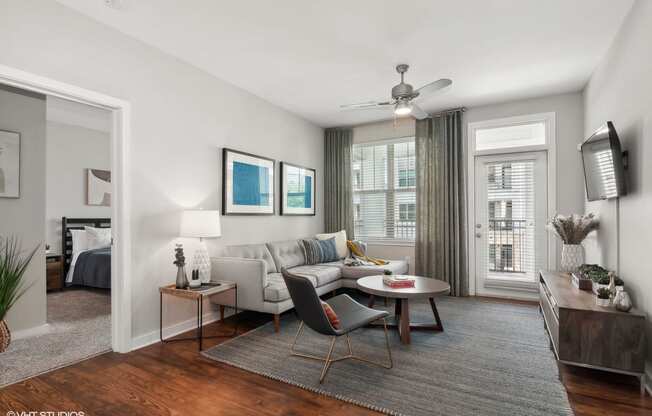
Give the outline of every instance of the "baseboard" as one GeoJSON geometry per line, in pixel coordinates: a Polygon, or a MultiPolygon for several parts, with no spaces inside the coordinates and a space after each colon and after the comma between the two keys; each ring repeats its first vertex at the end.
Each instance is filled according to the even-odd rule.
{"type": "Polygon", "coordinates": [[[25,338],[32,337],[45,334],[50,331],[50,326],[48,323],[35,327],[11,332],[11,337],[13,340],[17,340],[25,338]]]}
{"type": "MultiPolygon", "coordinates": [[[[164,338],[172,337],[191,330],[195,329],[197,325],[196,317],[192,318],[163,328],[163,334],[164,338]]],[[[159,329],[132,338],[131,351],[132,351],[160,342],[160,338],[159,329]]],[[[218,321],[220,317],[218,311],[211,311],[203,315],[203,322],[204,326],[211,323],[218,321]]],[[[225,318],[233,315],[233,310],[229,308],[226,308],[225,313],[225,318]]]]}

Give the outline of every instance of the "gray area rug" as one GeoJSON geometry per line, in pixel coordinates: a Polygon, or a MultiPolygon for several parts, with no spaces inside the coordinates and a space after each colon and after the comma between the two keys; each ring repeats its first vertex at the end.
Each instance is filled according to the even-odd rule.
{"type": "Polygon", "coordinates": [[[0,387],[17,382],[60,367],[71,364],[108,351],[111,347],[110,302],[109,291],[78,289],[71,289],[47,294],[48,329],[46,333],[35,336],[12,341],[9,347],[4,353],[0,353],[0,387]]]}
{"type": "MultiPolygon", "coordinates": [[[[392,331],[391,344],[395,368],[388,370],[350,360],[334,363],[322,385],[318,383],[322,363],[289,355],[289,347],[299,326],[294,314],[286,314],[282,320],[280,333],[276,333],[270,323],[203,352],[208,358],[318,393],[389,414],[414,415],[532,415],[572,415],[565,389],[559,379],[558,370],[543,327],[543,321],[535,306],[503,303],[465,298],[442,297],[436,301],[445,329],[443,333],[412,331],[412,345],[401,345],[396,332],[392,331]]],[[[352,333],[353,351],[359,355],[381,361],[387,359],[382,329],[366,328],[352,333]]],[[[298,344],[298,351],[324,356],[328,348],[328,338],[307,329],[298,344]]],[[[427,303],[410,303],[412,320],[432,320],[432,313],[427,303]]],[[[346,354],[346,341],[340,338],[336,350],[338,354],[346,354]]]]}

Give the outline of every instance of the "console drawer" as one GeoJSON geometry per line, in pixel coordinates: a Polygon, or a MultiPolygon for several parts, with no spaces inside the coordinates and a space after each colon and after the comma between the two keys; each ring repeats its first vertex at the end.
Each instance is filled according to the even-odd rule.
{"type": "Polygon", "coordinates": [[[559,323],[558,318],[555,312],[555,308],[553,305],[552,299],[544,283],[540,282],[539,288],[540,296],[540,305],[548,332],[556,354],[559,359],[559,323]]]}

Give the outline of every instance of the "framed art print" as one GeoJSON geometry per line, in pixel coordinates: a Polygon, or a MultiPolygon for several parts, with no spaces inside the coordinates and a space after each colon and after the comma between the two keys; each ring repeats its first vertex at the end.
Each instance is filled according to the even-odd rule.
{"type": "Polygon", "coordinates": [[[225,148],[223,148],[223,157],[222,210],[224,215],[273,215],[275,204],[274,186],[275,176],[275,160],[225,148]]]}
{"type": "Polygon", "coordinates": [[[111,172],[107,170],[93,169],[87,169],[87,205],[98,206],[111,206],[111,172]]]}
{"type": "Polygon", "coordinates": [[[0,197],[11,198],[20,198],[20,144],[21,138],[19,133],[15,132],[0,130],[0,197]]]}
{"type": "Polygon", "coordinates": [[[295,165],[284,162],[281,162],[281,182],[280,186],[281,198],[281,215],[315,215],[316,188],[315,184],[316,178],[316,173],[315,169],[295,165]]]}

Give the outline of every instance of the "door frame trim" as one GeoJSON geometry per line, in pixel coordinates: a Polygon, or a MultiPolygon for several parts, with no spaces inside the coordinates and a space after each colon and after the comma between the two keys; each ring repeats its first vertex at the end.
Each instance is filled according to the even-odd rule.
{"type": "MultiPolygon", "coordinates": [[[[477,295],[477,284],[475,253],[475,226],[476,222],[475,215],[475,162],[476,156],[485,156],[489,154],[502,154],[521,153],[535,151],[547,151],[547,199],[548,217],[557,212],[557,165],[556,142],[556,112],[551,112],[477,121],[468,123],[466,140],[467,156],[467,244],[468,252],[467,261],[469,281],[469,295],[477,295]],[[489,152],[485,151],[480,152],[474,151],[476,130],[487,128],[505,127],[536,122],[544,122],[546,126],[546,145],[541,145],[507,148],[489,152]]],[[[548,236],[548,252],[547,267],[553,270],[557,268],[557,257],[558,247],[557,240],[548,236]]]]}
{"type": "Polygon", "coordinates": [[[129,148],[131,129],[131,103],[121,99],[0,64],[0,83],[35,92],[109,110],[112,116],[111,142],[112,200],[111,208],[113,241],[111,265],[111,341],[113,351],[124,353],[131,351],[132,341],[132,282],[130,208],[130,183],[127,171],[129,160],[129,148]]]}

